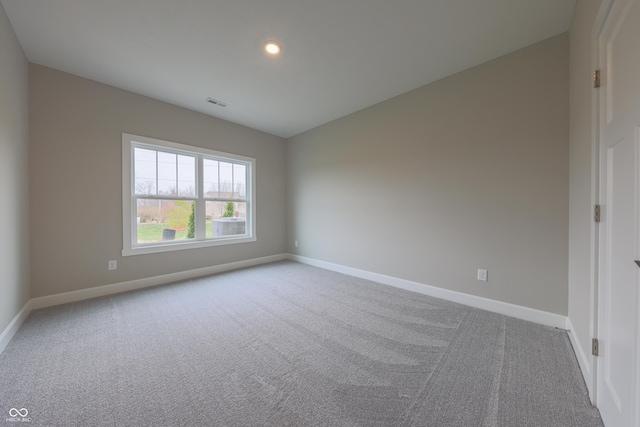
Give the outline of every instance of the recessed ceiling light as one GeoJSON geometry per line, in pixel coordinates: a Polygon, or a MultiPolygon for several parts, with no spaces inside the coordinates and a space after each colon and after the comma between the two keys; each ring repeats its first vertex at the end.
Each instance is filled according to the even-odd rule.
{"type": "Polygon", "coordinates": [[[273,41],[271,41],[266,43],[264,48],[267,54],[271,55],[272,56],[276,56],[280,54],[281,50],[281,48],[279,44],[273,41]]]}

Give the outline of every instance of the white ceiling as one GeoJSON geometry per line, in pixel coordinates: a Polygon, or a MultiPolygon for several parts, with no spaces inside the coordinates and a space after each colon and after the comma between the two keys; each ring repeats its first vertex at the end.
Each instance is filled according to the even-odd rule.
{"type": "Polygon", "coordinates": [[[289,137],[379,102],[568,30],[576,0],[1,0],[29,61],[138,93],[283,137],[289,137]],[[282,46],[282,54],[274,59],[263,53],[263,42],[276,39],[282,46]],[[208,96],[229,104],[225,109],[206,102],[208,96]]]}

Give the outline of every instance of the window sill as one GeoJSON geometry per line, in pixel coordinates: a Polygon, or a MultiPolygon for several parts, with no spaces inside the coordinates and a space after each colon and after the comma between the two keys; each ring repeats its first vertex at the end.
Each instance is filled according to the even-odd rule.
{"type": "Polygon", "coordinates": [[[166,252],[170,252],[182,250],[221,246],[242,243],[254,242],[258,239],[255,237],[234,237],[230,238],[221,238],[213,240],[178,242],[167,244],[152,244],[122,249],[122,256],[129,256],[149,254],[166,252]]]}

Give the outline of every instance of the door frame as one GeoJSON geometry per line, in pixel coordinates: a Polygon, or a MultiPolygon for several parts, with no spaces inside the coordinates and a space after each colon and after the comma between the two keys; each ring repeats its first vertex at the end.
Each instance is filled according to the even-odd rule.
{"type": "MultiPolygon", "coordinates": [[[[592,115],[591,124],[591,206],[601,205],[600,194],[600,92],[596,89],[591,90],[591,110],[592,115]]],[[[592,220],[590,229],[591,237],[590,296],[590,304],[589,309],[590,313],[589,336],[598,338],[599,321],[598,317],[599,285],[599,273],[600,253],[599,224],[592,220]]],[[[615,0],[602,0],[599,10],[593,25],[591,37],[592,45],[591,65],[593,70],[601,69],[599,38],[614,1],[615,0]]],[[[597,407],[598,367],[597,356],[592,356],[589,351],[588,362],[588,375],[584,376],[592,404],[597,407]]]]}

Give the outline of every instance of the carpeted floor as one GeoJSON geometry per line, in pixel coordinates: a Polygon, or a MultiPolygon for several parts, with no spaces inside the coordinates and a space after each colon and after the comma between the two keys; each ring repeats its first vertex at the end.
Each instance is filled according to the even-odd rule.
{"type": "Polygon", "coordinates": [[[537,426],[602,426],[598,411],[591,406],[566,332],[296,263],[281,262],[175,284],[33,311],[0,358],[0,421],[7,417],[11,408],[27,408],[30,425],[47,426],[537,426]]]}

